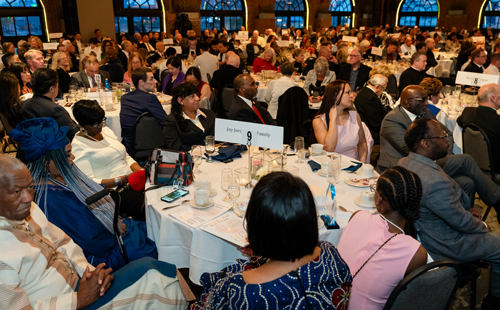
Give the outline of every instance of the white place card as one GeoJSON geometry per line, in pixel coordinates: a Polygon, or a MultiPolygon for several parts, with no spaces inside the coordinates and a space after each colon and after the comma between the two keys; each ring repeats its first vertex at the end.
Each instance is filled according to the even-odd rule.
{"type": "Polygon", "coordinates": [[[360,31],[364,31],[365,30],[365,26],[360,26],[359,29],[360,31]]]}
{"type": "Polygon", "coordinates": [[[87,92],[86,95],[87,99],[90,100],[95,100],[99,103],[101,103],[101,100],[106,98],[107,97],[106,101],[111,101],[112,99],[112,93],[111,91],[109,92],[87,92]]]}
{"type": "Polygon", "coordinates": [[[185,224],[193,228],[196,228],[211,221],[219,216],[225,212],[230,208],[229,206],[215,205],[209,208],[203,209],[196,209],[192,207],[185,208],[178,210],[169,214],[171,216],[185,224]]]}
{"type": "Polygon", "coordinates": [[[357,37],[353,36],[342,36],[342,41],[353,42],[353,43],[357,43],[358,39],[357,37]]]}
{"type": "Polygon", "coordinates": [[[201,227],[202,230],[222,239],[238,246],[244,247],[248,245],[247,237],[247,233],[243,225],[243,220],[237,216],[234,212],[230,211],[215,219],[205,225],[201,227]]]}
{"type": "Polygon", "coordinates": [[[285,40],[278,40],[277,42],[278,46],[283,47],[288,47],[290,46],[290,42],[289,40],[283,41],[285,40]]]}
{"type": "Polygon", "coordinates": [[[171,38],[166,38],[168,39],[163,39],[163,43],[166,45],[173,45],[173,39],[171,38]]]}
{"type": "Polygon", "coordinates": [[[372,55],[381,56],[383,55],[383,49],[381,48],[376,47],[372,47],[371,49],[371,53],[372,55]]]}
{"type": "Polygon", "coordinates": [[[397,38],[395,39],[399,38],[400,34],[401,33],[393,33],[388,35],[392,38],[397,38]]]}
{"type": "Polygon", "coordinates": [[[249,38],[249,34],[248,31],[238,31],[238,35],[245,36],[245,40],[247,40],[249,38]]]}
{"type": "Polygon", "coordinates": [[[215,122],[215,140],[223,142],[238,143],[245,145],[247,144],[247,136],[249,131],[251,134],[251,145],[273,149],[282,149],[283,145],[283,127],[277,126],[259,124],[247,122],[243,122],[217,118],[215,122]]]}
{"type": "Polygon", "coordinates": [[[497,75],[493,75],[477,73],[468,72],[462,71],[458,71],[457,74],[455,83],[461,85],[478,86],[480,87],[486,84],[492,83],[499,84],[499,76],[497,75]]]}
{"type": "Polygon", "coordinates": [[[43,43],[43,49],[46,50],[57,50],[57,48],[59,44],[60,43],[43,43]]]}
{"type": "Polygon", "coordinates": [[[182,52],[182,47],[180,46],[172,46],[176,51],[177,54],[181,54],[182,52]]]}
{"type": "Polygon", "coordinates": [[[477,41],[481,41],[485,42],[485,37],[483,36],[476,36],[478,37],[472,36],[474,37],[470,37],[473,41],[474,42],[476,43],[477,41]]]}
{"type": "Polygon", "coordinates": [[[49,35],[49,39],[58,39],[62,37],[63,37],[63,33],[50,33],[49,35]]]}
{"type": "Polygon", "coordinates": [[[248,36],[244,35],[236,35],[236,40],[239,40],[240,42],[244,42],[248,40],[248,36]]]}

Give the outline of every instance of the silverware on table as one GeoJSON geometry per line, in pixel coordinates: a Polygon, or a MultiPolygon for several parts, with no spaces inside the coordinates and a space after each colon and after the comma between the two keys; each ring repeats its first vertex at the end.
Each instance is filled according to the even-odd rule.
{"type": "Polygon", "coordinates": [[[191,201],[189,200],[185,200],[183,201],[179,204],[171,206],[168,206],[162,209],[162,211],[165,210],[180,206],[181,205],[185,204],[186,203],[191,201]]]}
{"type": "Polygon", "coordinates": [[[355,212],[348,210],[343,207],[344,206],[339,205],[339,208],[341,211],[353,213],[355,212]]]}

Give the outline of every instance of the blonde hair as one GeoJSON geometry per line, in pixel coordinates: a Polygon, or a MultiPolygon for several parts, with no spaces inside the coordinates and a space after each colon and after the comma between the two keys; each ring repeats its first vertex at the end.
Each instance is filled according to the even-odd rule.
{"type": "Polygon", "coordinates": [[[133,52],[129,54],[128,64],[128,68],[127,72],[131,77],[132,71],[132,62],[135,57],[138,57],[141,62],[141,66],[143,67],[146,66],[145,60],[143,58],[140,54],[136,52],[133,52]]]}
{"type": "MultiPolygon", "coordinates": [[[[53,56],[52,58],[51,69],[57,71],[57,70],[59,66],[59,62],[61,59],[61,55],[64,54],[67,56],[68,60],[70,60],[69,57],[66,53],[62,52],[56,52],[53,56]]],[[[61,66],[65,71],[69,71],[69,70],[71,67],[71,61],[69,61],[68,67],[67,65],[66,68],[65,68],[61,66]]]]}
{"type": "Polygon", "coordinates": [[[336,55],[336,57],[339,63],[347,63],[348,56],[348,49],[346,48],[342,48],[340,49],[339,49],[336,55]]]}
{"type": "Polygon", "coordinates": [[[30,49],[32,50],[28,50],[24,55],[26,61],[30,61],[34,59],[35,55],[37,55],[38,54],[43,56],[43,53],[41,51],[34,49],[30,49]]]}
{"type": "Polygon", "coordinates": [[[376,66],[370,71],[369,75],[370,79],[373,75],[380,74],[385,76],[388,78],[392,73],[392,72],[388,66],[384,64],[379,64],[376,66]]]}
{"type": "Polygon", "coordinates": [[[273,48],[269,48],[267,49],[263,52],[259,58],[264,59],[265,55],[269,54],[270,53],[271,53],[273,57],[272,61],[272,65],[275,66],[276,62],[276,56],[275,52],[273,48]]]}
{"type": "Polygon", "coordinates": [[[38,48],[37,50],[42,50],[43,48],[43,44],[41,40],[41,39],[36,36],[32,36],[30,40],[30,47],[31,45],[31,40],[35,39],[34,40],[36,41],[38,48]]]}
{"type": "Polygon", "coordinates": [[[435,78],[431,78],[427,77],[422,80],[419,85],[421,87],[426,91],[428,96],[438,96],[443,86],[442,82],[439,79],[435,78]]]}

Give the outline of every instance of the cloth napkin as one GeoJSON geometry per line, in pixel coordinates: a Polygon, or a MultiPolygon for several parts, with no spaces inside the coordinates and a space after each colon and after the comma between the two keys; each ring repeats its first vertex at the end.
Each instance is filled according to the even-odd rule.
{"type": "Polygon", "coordinates": [[[313,160],[309,160],[308,163],[312,170],[314,172],[319,171],[317,170],[321,169],[321,165],[315,161],[313,160]]]}
{"type": "Polygon", "coordinates": [[[352,165],[346,168],[340,170],[345,171],[356,172],[363,164],[360,162],[350,161],[355,164],[353,165],[352,165]]]}
{"type": "MultiPolygon", "coordinates": [[[[218,155],[212,157],[214,160],[221,161],[221,162],[228,159],[237,158],[241,158],[241,152],[247,150],[247,149],[246,145],[232,145],[219,149],[218,154],[218,155]]],[[[208,157],[208,154],[204,153],[206,154],[204,155],[208,157]]]]}

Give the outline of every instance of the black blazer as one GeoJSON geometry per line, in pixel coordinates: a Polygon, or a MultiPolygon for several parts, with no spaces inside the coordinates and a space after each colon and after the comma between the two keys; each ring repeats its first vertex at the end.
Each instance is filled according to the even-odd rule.
{"type": "MultiPolygon", "coordinates": [[[[234,99],[229,111],[228,118],[231,120],[241,121],[262,124],[261,120],[259,118],[253,109],[237,95],[234,99]]],[[[255,104],[260,114],[266,125],[274,125],[274,121],[272,117],[267,110],[264,109],[258,102],[254,101],[255,104]]]]}
{"type": "Polygon", "coordinates": [[[128,69],[128,59],[124,52],[121,50],[119,50],[119,52],[117,54],[118,59],[120,60],[122,64],[125,71],[129,70],[128,69]]]}
{"type": "MultiPolygon", "coordinates": [[[[116,58],[112,61],[111,61],[105,65],[100,67],[100,70],[104,70],[104,71],[108,72],[111,80],[109,82],[111,85],[111,81],[118,83],[124,82],[123,81],[123,79],[125,71],[123,66],[121,62],[118,58],[116,58]]],[[[101,81],[104,83],[105,80],[101,81]]]]}
{"type": "Polygon", "coordinates": [[[259,49],[259,51],[256,55],[255,53],[254,46],[250,43],[246,45],[247,59],[247,64],[248,66],[252,66],[255,59],[257,57],[263,52],[263,48],[259,45],[257,43],[256,47],[257,45],[259,49]]]}
{"type": "Polygon", "coordinates": [[[426,72],[422,71],[418,71],[416,70],[412,67],[410,67],[403,72],[400,77],[399,86],[399,93],[401,94],[402,90],[407,86],[412,85],[419,85],[419,84],[424,78],[429,76],[426,72]]]}
{"type": "MultiPolygon", "coordinates": [[[[369,73],[371,70],[371,68],[363,64],[362,63],[358,69],[358,73],[355,85],[355,89],[351,90],[355,92],[358,87],[362,88],[364,85],[369,79],[369,73]]],[[[352,64],[345,64],[340,67],[340,70],[337,79],[346,80],[344,81],[350,82],[350,76],[352,68],[352,64]]]]}
{"type": "MultiPolygon", "coordinates": [[[[186,47],[182,49],[182,54],[185,58],[189,57],[189,46],[186,47]]],[[[201,50],[199,46],[197,44],[195,49],[196,53],[196,57],[197,56],[201,55],[201,50]]]]}
{"type": "Polygon", "coordinates": [[[382,122],[387,113],[384,109],[378,96],[367,86],[358,93],[355,99],[354,104],[358,113],[360,116],[362,121],[367,125],[374,140],[374,145],[380,145],[380,130],[382,122]]]}
{"type": "Polygon", "coordinates": [[[204,145],[206,136],[214,135],[215,123],[215,113],[210,110],[199,108],[207,117],[200,115],[199,119],[205,130],[204,132],[192,122],[188,120],[189,130],[187,131],[181,131],[178,123],[173,113],[165,117],[163,124],[163,131],[165,143],[168,149],[182,151],[189,151],[193,145],[204,145]]]}
{"type": "Polygon", "coordinates": [[[432,50],[427,50],[426,54],[427,56],[427,63],[426,70],[430,69],[429,68],[437,66],[438,63],[437,62],[435,58],[434,54],[432,50]]]}
{"type": "Polygon", "coordinates": [[[464,71],[468,72],[479,73],[483,73],[484,71],[484,69],[480,67],[479,67],[471,61],[467,66],[464,71]]]}

